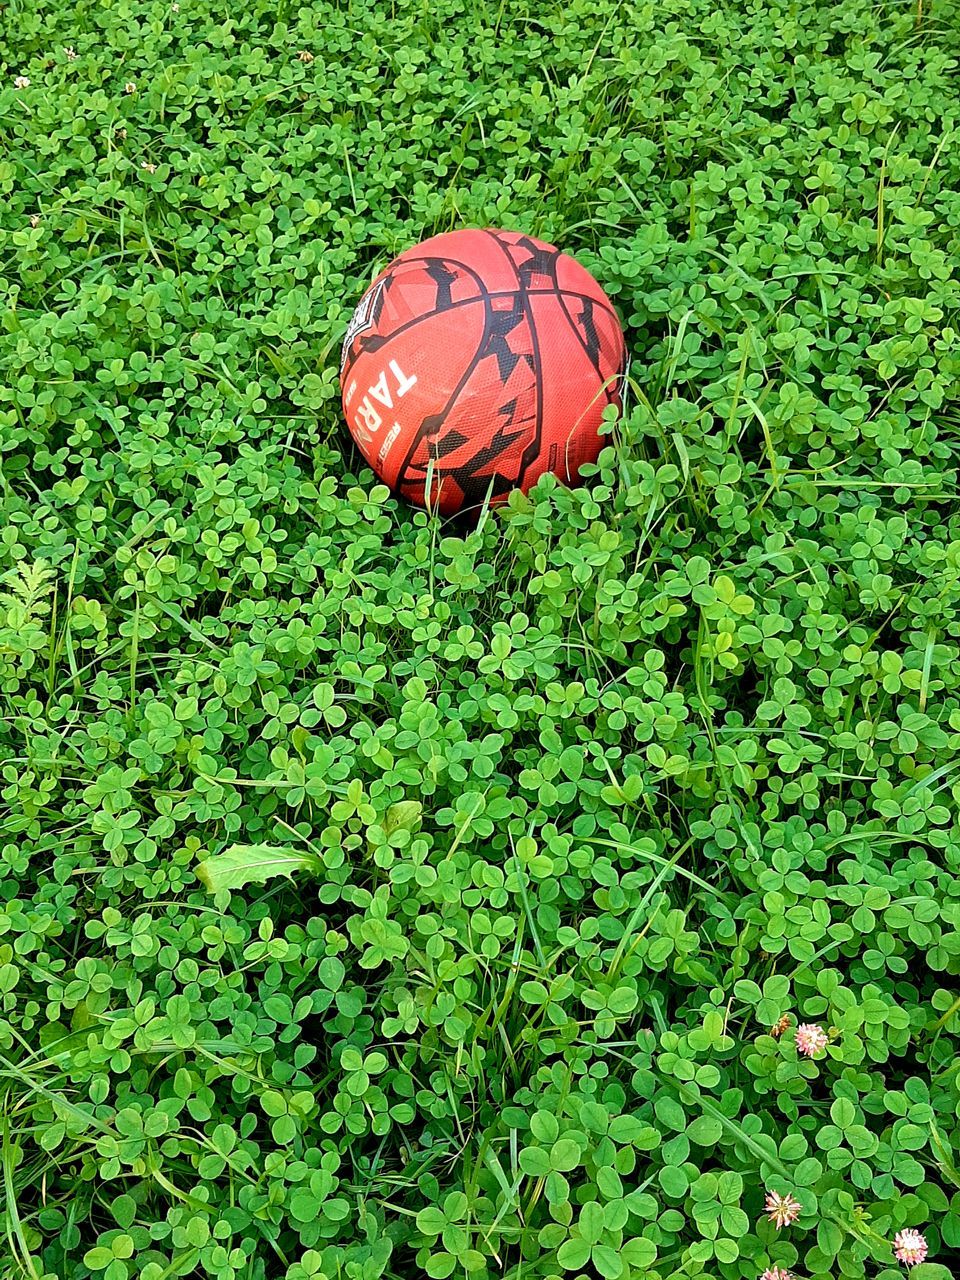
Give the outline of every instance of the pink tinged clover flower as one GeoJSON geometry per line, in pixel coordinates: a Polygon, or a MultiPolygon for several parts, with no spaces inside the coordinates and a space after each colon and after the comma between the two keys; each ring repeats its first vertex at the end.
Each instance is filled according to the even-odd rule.
{"type": "Polygon", "coordinates": [[[775,1266],[766,1270],[759,1279],[761,1280],[792,1280],[791,1274],[786,1270],[775,1266]]]}
{"type": "Polygon", "coordinates": [[[774,1223],[778,1230],[793,1223],[800,1215],[803,1206],[790,1194],[782,1196],[777,1192],[767,1192],[764,1209],[770,1221],[774,1223]]]}
{"type": "Polygon", "coordinates": [[[908,1266],[914,1266],[923,1262],[928,1252],[928,1246],[923,1235],[914,1229],[907,1228],[897,1233],[894,1239],[894,1253],[897,1260],[908,1266]]]}
{"type": "Polygon", "coordinates": [[[815,1024],[802,1024],[797,1028],[796,1039],[796,1046],[799,1053],[812,1057],[827,1046],[828,1038],[822,1027],[815,1024]]]}

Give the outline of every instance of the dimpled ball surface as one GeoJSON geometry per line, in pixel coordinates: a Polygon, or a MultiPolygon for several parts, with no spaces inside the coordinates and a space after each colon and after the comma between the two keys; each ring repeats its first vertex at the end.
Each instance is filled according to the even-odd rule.
{"type": "Polygon", "coordinates": [[[357,307],[345,337],[341,366],[343,406],[348,427],[362,454],[384,482],[415,505],[428,505],[446,515],[503,499],[516,487],[525,491],[548,470],[567,484],[575,480],[582,464],[596,460],[602,444],[599,429],[605,407],[618,404],[626,357],[623,333],[614,308],[593,276],[571,256],[531,236],[498,229],[452,231],[429,239],[400,254],[370,285],[357,307]]]}

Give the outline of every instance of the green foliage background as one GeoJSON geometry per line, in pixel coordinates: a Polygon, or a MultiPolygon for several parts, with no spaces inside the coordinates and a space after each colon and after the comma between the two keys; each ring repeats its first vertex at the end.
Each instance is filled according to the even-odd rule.
{"type": "Polygon", "coordinates": [[[948,1280],[960,1251],[960,529],[958,11],[955,3],[785,0],[527,3],[439,0],[281,6],[14,0],[0,12],[0,574],[0,1255],[4,1280],[458,1277],[751,1280],[774,1263],[810,1280],[899,1276],[889,1241],[905,1225],[924,1232],[931,1254],[913,1280],[948,1280]],[[340,424],[336,360],[349,313],[375,270],[415,240],[458,225],[518,227],[563,245],[596,273],[622,312],[632,353],[630,406],[593,474],[573,492],[548,481],[471,531],[399,506],[350,451],[340,424]],[[797,1196],[803,1215],[781,1233],[760,1217],[765,1188],[797,1196]],[[817,1059],[797,1057],[796,1022],[821,1023],[832,1039],[817,1059]]]}

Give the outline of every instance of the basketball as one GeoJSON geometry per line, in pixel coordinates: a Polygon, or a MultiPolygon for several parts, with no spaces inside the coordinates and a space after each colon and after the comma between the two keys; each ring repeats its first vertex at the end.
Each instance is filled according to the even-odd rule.
{"type": "Polygon", "coordinates": [[[605,407],[619,404],[626,348],[616,311],[595,278],[573,258],[553,246],[524,234],[490,229],[442,233],[400,254],[369,286],[351,319],[343,345],[340,374],[344,415],[354,441],[379,478],[412,503],[449,515],[485,503],[503,501],[513,489],[528,490],[543,473],[551,472],[565,483],[574,483],[583,464],[597,460],[602,444],[599,429],[605,407]]]}

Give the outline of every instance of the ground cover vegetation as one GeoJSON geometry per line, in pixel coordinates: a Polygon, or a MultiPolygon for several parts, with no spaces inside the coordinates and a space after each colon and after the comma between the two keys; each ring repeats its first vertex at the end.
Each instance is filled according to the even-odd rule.
{"type": "Polygon", "coordinates": [[[960,1253],[960,539],[958,13],[955,3],[782,0],[474,4],[452,0],[215,6],[205,0],[15,1],[0,13],[0,1249],[3,1280],[258,1280],[743,1278],[950,1280],[960,1253]],[[338,414],[338,344],[360,291],[394,253],[438,230],[484,224],[526,230],[577,254],[621,310],[632,355],[630,401],[598,464],[573,491],[548,481],[473,526],[436,520],[396,502],[349,448],[338,414]]]}

